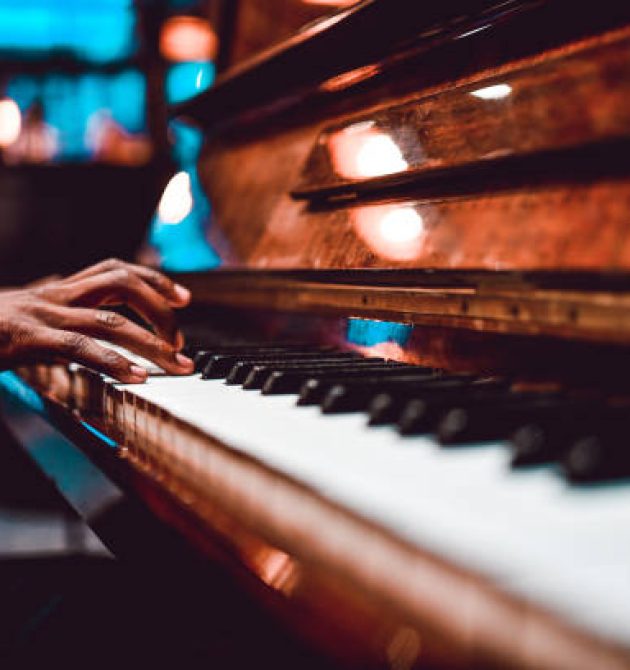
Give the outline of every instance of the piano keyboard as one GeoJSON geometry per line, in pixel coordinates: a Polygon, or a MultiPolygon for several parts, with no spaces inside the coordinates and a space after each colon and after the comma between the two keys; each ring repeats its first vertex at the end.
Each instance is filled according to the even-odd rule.
{"type": "Polygon", "coordinates": [[[309,487],[320,496],[385,529],[390,534],[460,567],[488,578],[494,586],[537,605],[590,632],[626,646],[630,643],[630,498],[628,458],[623,442],[630,415],[622,401],[557,390],[526,391],[504,379],[445,374],[435,370],[324,349],[296,346],[285,348],[222,347],[196,353],[197,374],[189,377],[170,377],[154,373],[144,385],[122,385],[83,370],[75,375],[75,402],[127,448],[130,460],[162,481],[172,476],[189,484],[193,495],[203,495],[216,462],[203,436],[309,487]]]}

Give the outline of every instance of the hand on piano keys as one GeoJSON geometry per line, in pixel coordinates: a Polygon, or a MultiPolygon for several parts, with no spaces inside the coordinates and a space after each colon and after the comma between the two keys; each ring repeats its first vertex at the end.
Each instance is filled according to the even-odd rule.
{"type": "MultiPolygon", "coordinates": [[[[601,640],[627,643],[630,617],[627,566],[630,546],[623,528],[628,519],[630,460],[624,447],[630,419],[630,407],[604,395],[576,393],[566,388],[522,388],[506,378],[457,374],[306,344],[227,345],[186,350],[194,356],[197,374],[175,377],[155,371],[144,385],[121,385],[88,371],[75,370],[72,402],[81,415],[124,445],[126,460],[202,515],[207,504],[219,505],[284,539],[289,555],[312,560],[313,546],[294,545],[284,523],[293,528],[297,500],[283,499],[276,508],[271,504],[284,477],[348,513],[364,549],[350,548],[357,572],[370,563],[369,534],[357,519],[365,519],[384,531],[392,561],[397,560],[397,542],[432,552],[446,561],[488,581],[490,590],[472,588],[477,637],[497,633],[482,614],[491,610],[515,624],[532,625],[552,638],[565,632],[549,623],[548,612],[601,640]],[[493,601],[495,588],[515,599],[515,614],[493,601]],[[250,459],[261,471],[260,477],[239,472],[250,459]],[[269,472],[282,474],[267,489],[264,484],[269,472]],[[605,481],[618,485],[598,488],[580,484],[605,481]]],[[[317,547],[336,546],[341,532],[332,516],[313,520],[300,517],[301,536],[318,537],[317,547]]],[[[419,589],[408,606],[423,608],[431,600],[432,586],[413,577],[422,564],[413,564],[408,574],[396,576],[399,583],[419,589]]],[[[584,668],[602,650],[578,643],[574,652],[584,668]]],[[[465,612],[448,607],[453,627],[472,625],[465,612]]],[[[332,570],[330,555],[316,556],[332,570]]],[[[600,667],[618,667],[605,661],[600,667]]]]}
{"type": "Polygon", "coordinates": [[[39,285],[0,293],[0,312],[3,317],[0,327],[0,363],[9,368],[21,363],[61,358],[78,362],[125,383],[139,383],[147,380],[147,370],[121,353],[102,346],[96,342],[96,338],[113,343],[154,362],[172,375],[192,373],[194,363],[180,352],[184,340],[176,326],[174,310],[189,304],[189,291],[155,270],[111,259],[90,267],[65,279],[47,281],[39,285]],[[154,334],[120,314],[99,307],[123,305],[130,308],[154,328],[154,334]]]}

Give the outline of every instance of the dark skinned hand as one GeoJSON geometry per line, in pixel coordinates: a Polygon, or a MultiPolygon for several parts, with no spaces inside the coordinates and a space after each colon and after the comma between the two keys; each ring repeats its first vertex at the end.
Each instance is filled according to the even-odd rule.
{"type": "Polygon", "coordinates": [[[0,292],[0,368],[10,368],[20,364],[57,359],[76,361],[125,383],[140,383],[146,380],[147,372],[120,354],[97,343],[96,339],[108,341],[152,361],[170,374],[189,374],[194,370],[192,361],[179,353],[184,339],[176,327],[174,310],[185,306],[190,300],[189,291],[155,270],[112,259],[100,263],[64,279],[56,279],[25,288],[0,292]],[[153,333],[118,314],[99,307],[121,305],[129,307],[153,327],[153,333]]]}

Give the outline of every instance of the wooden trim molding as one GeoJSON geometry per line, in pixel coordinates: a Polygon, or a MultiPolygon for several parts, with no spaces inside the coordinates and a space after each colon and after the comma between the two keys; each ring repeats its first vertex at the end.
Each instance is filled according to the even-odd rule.
{"type": "Polygon", "coordinates": [[[445,286],[439,286],[439,273],[431,273],[432,286],[387,286],[341,283],[342,273],[336,274],[337,282],[291,279],[282,273],[216,271],[212,273],[178,275],[178,280],[192,289],[194,301],[206,304],[312,314],[372,318],[422,325],[443,326],[475,331],[556,337],[603,343],[626,344],[630,341],[630,293],[619,291],[538,288],[526,283],[521,285],[500,282],[500,272],[492,279],[487,275],[488,284],[451,286],[446,273],[445,286]]]}

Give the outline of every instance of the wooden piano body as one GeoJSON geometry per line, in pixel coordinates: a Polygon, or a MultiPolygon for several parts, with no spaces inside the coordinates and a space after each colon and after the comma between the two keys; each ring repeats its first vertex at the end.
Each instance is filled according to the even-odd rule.
{"type": "MultiPolygon", "coordinates": [[[[630,107],[630,8],[611,2],[445,0],[440,3],[367,0],[313,24],[278,45],[228,70],[212,89],[174,112],[205,130],[206,144],[198,169],[213,212],[207,237],[223,263],[216,271],[179,277],[192,288],[197,311],[219,331],[235,325],[268,339],[306,338],[452,370],[516,375],[535,384],[562,381],[624,389],[630,341],[630,107]],[[348,332],[362,323],[404,323],[410,330],[403,340],[348,340],[348,332]]],[[[347,667],[630,668],[630,645],[598,637],[536,604],[508,593],[476,573],[409,542],[285,474],[121,389],[105,390],[102,380],[86,371],[38,370],[25,373],[69,432],[84,431],[58,404],[125,447],[123,464],[114,467],[122,487],[132,490],[159,518],[179,529],[193,544],[235,570],[291,626],[347,667]]]]}

